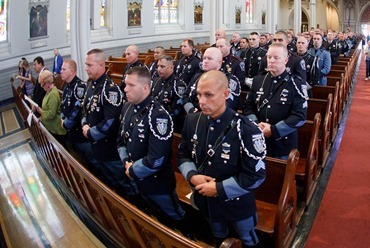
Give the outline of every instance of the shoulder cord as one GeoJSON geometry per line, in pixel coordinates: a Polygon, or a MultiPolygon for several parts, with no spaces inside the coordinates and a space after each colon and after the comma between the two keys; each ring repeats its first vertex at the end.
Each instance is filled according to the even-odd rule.
{"type": "Polygon", "coordinates": [[[220,135],[215,142],[214,146],[212,146],[213,148],[208,149],[207,154],[207,155],[198,169],[197,169],[199,173],[203,173],[203,171],[205,168],[208,162],[214,155],[221,144],[224,138],[233,130],[237,123],[238,122],[237,117],[238,116],[234,116],[230,123],[220,135]]]}
{"type": "Polygon", "coordinates": [[[129,138],[134,128],[139,124],[139,120],[144,116],[149,108],[152,108],[153,104],[153,102],[151,102],[140,111],[136,116],[134,120],[134,124],[130,126],[128,130],[124,132],[125,123],[126,119],[126,116],[129,110],[134,105],[130,104],[130,105],[125,112],[125,113],[122,119],[121,124],[123,128],[122,127],[121,136],[122,136],[126,139],[125,140],[129,138]]]}
{"type": "MultiPolygon", "coordinates": [[[[103,91],[103,95],[106,101],[112,105],[116,107],[119,107],[121,105],[123,97],[122,91],[120,90],[118,86],[117,86],[120,97],[121,98],[117,100],[119,100],[118,103],[114,103],[111,101],[110,100],[107,96],[105,90],[107,82],[108,81],[107,78],[106,78],[104,83],[102,91],[103,91]]],[[[102,100],[102,103],[104,106],[103,102],[102,100]]]]}
{"type": "Polygon", "coordinates": [[[152,112],[154,105],[154,103],[153,103],[150,108],[149,111],[149,115],[148,117],[149,121],[149,125],[150,129],[155,137],[159,139],[160,140],[168,140],[171,136],[172,138],[172,132],[173,134],[174,127],[171,116],[169,114],[164,108],[161,104],[160,107],[163,111],[165,111],[168,116],[169,116],[169,120],[171,121],[171,130],[167,136],[166,137],[162,137],[160,136],[154,131],[152,123],[152,117],[151,119],[152,112]]]}
{"type": "MultiPolygon", "coordinates": [[[[244,143],[242,138],[241,125],[241,120],[240,118],[237,122],[237,130],[239,139],[241,143],[241,145],[243,150],[247,155],[248,156],[256,160],[260,160],[265,158],[266,156],[267,151],[266,150],[266,144],[264,144],[264,152],[262,156],[255,156],[254,154],[250,153],[248,149],[246,147],[244,143]]],[[[253,122],[254,125],[258,126],[257,124],[253,122]]],[[[262,135],[261,135],[264,140],[265,140],[264,136],[262,135]]]]}

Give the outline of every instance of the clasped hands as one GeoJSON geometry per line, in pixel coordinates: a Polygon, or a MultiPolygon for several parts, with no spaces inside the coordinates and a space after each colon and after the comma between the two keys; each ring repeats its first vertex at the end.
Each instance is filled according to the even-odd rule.
{"type": "Polygon", "coordinates": [[[271,124],[264,122],[260,122],[259,124],[258,122],[258,126],[262,131],[265,137],[268,138],[272,135],[271,126],[271,124]]]}
{"type": "Polygon", "coordinates": [[[216,197],[218,196],[216,186],[215,178],[209,177],[211,176],[199,175],[195,175],[191,177],[190,181],[195,187],[195,188],[201,195],[209,197],[216,197]]]}

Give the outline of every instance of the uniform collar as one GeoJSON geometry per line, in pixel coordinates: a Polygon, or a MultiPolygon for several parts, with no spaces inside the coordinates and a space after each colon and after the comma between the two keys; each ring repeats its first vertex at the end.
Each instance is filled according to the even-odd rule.
{"type": "Polygon", "coordinates": [[[144,108],[152,101],[153,101],[152,96],[149,95],[147,98],[140,103],[136,105],[134,105],[134,109],[138,111],[139,111],[144,108]]]}
{"type": "Polygon", "coordinates": [[[104,72],[97,80],[93,81],[94,86],[95,85],[99,85],[104,83],[106,79],[106,75],[104,72]]]}
{"type": "Polygon", "coordinates": [[[223,114],[217,118],[213,119],[212,118],[208,116],[209,121],[209,125],[212,126],[217,126],[221,124],[230,124],[226,122],[231,119],[230,118],[236,113],[232,109],[226,106],[226,108],[223,114]]]}
{"type": "Polygon", "coordinates": [[[165,79],[162,79],[161,77],[161,81],[165,84],[169,82],[172,82],[173,81],[175,76],[174,77],[174,73],[173,72],[170,76],[165,79]]]}
{"type": "Polygon", "coordinates": [[[273,77],[271,74],[271,77],[274,81],[279,82],[283,79],[288,75],[288,72],[285,70],[283,73],[276,77],[273,77]]]}

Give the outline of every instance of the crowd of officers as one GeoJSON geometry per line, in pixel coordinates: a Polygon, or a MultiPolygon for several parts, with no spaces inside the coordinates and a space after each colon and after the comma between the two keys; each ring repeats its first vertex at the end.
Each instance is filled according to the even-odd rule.
{"type": "MultiPolygon", "coordinates": [[[[159,45],[154,51],[155,61],[147,67],[138,60],[139,50],[135,45],[128,46],[125,52],[128,63],[123,72],[122,84],[118,87],[105,73],[105,53],[99,49],[88,51],[84,66],[89,78],[88,84],[76,76],[77,66],[74,60],[64,60],[60,74],[61,79],[67,83],[60,102],[60,124],[66,131],[67,147],[86,161],[91,172],[120,195],[144,211],[155,216],[163,223],[182,232],[193,239],[189,222],[176,194],[176,182],[172,163],[178,164],[180,171],[193,189],[192,202],[208,221],[217,246],[229,235],[229,227],[233,228],[245,247],[258,247],[259,241],[254,229],[258,220],[253,192],[265,179],[265,156],[286,159],[291,149],[299,147],[297,129],[305,123],[309,90],[314,85],[326,85],[326,76],[341,54],[347,55],[350,48],[357,43],[352,33],[337,33],[329,30],[325,35],[321,30],[315,30],[295,36],[292,30],[279,31],[272,35],[253,32],[246,38],[234,33],[230,42],[226,37],[225,30],[217,29],[216,42],[202,54],[195,49],[192,39],[183,39],[181,46],[181,58],[176,61],[165,53],[165,49],[159,45]],[[182,140],[178,149],[178,161],[171,161],[173,132],[181,133],[182,140]],[[248,91],[246,99],[239,99],[242,90],[248,91]]],[[[38,70],[42,79],[43,63],[38,70]]],[[[33,62],[38,66],[41,62],[39,58],[33,62]]],[[[37,100],[44,109],[43,101],[37,100]]]]}

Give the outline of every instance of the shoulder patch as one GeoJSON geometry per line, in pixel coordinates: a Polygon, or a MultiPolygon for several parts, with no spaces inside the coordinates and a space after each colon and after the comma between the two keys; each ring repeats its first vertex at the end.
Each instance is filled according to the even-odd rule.
{"type": "Polygon", "coordinates": [[[171,136],[172,138],[173,128],[173,123],[172,119],[168,113],[162,106],[157,107],[159,106],[157,104],[153,104],[150,109],[149,112],[149,127],[153,135],[160,140],[168,140],[171,136]]]}
{"type": "Polygon", "coordinates": [[[305,61],[302,59],[300,62],[300,63],[302,70],[306,70],[305,61]]]}
{"type": "Polygon", "coordinates": [[[263,135],[264,134],[254,134],[256,135],[252,135],[252,139],[253,145],[255,149],[258,153],[260,153],[264,152],[265,146],[265,141],[263,135]]]}
{"type": "Polygon", "coordinates": [[[245,71],[245,63],[244,62],[240,62],[239,65],[241,70],[244,71],[245,71]]]}

